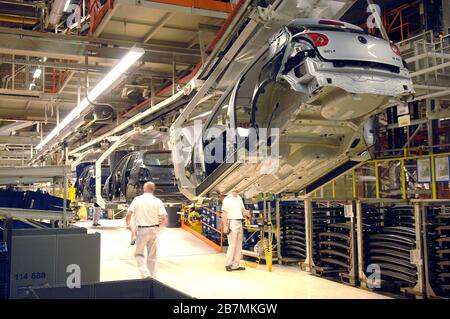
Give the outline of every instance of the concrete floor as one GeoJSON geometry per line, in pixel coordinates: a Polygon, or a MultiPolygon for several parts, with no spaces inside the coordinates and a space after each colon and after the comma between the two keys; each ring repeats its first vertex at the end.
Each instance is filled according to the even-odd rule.
{"type": "MultiPolygon", "coordinates": [[[[261,265],[256,268],[247,267],[246,271],[229,273],[224,270],[225,255],[217,252],[195,237],[182,229],[164,229],[159,236],[157,275],[158,280],[172,287],[197,298],[215,298],[219,299],[236,298],[243,299],[247,298],[302,299],[333,298],[374,299],[387,298],[378,294],[313,276],[294,267],[274,265],[272,273],[267,272],[265,265],[261,265]]],[[[87,227],[91,233],[96,231],[101,233],[101,281],[123,280],[140,278],[133,255],[134,247],[130,245],[130,233],[125,228],[125,220],[101,220],[101,227],[95,228],[91,227],[91,222],[78,222],[78,226],[87,227]]]]}

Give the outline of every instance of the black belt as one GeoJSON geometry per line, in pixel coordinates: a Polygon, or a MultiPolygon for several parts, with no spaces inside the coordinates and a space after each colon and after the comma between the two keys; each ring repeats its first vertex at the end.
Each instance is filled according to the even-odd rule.
{"type": "Polygon", "coordinates": [[[139,228],[148,228],[159,227],[159,225],[153,225],[149,226],[136,226],[139,228]]]}
{"type": "Polygon", "coordinates": [[[243,221],[245,220],[243,219],[228,219],[230,220],[243,221]]]}

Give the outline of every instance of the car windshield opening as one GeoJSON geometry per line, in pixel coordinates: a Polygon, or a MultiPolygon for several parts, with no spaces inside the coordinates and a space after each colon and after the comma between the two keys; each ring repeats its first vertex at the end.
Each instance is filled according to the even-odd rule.
{"type": "Polygon", "coordinates": [[[160,153],[146,152],[143,157],[143,161],[144,165],[149,166],[169,166],[173,165],[171,154],[170,152],[160,153]]]}

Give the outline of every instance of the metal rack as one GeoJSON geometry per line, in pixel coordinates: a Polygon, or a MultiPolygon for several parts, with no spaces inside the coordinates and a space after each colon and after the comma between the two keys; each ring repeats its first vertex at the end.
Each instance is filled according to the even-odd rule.
{"type": "Polygon", "coordinates": [[[33,167],[26,166],[22,167],[0,167],[0,185],[23,184],[29,184],[53,182],[53,193],[56,193],[56,186],[59,181],[63,189],[63,211],[32,210],[15,208],[0,208],[0,215],[7,218],[30,219],[45,219],[62,221],[65,228],[68,225],[67,210],[68,175],[71,171],[69,166],[49,166],[33,167]]]}
{"type": "Polygon", "coordinates": [[[305,206],[302,201],[294,201],[282,200],[277,202],[277,208],[278,242],[277,246],[278,250],[279,262],[287,264],[292,263],[301,263],[305,262],[307,255],[306,233],[305,206]]]}
{"type": "Polygon", "coordinates": [[[382,202],[370,201],[357,201],[358,238],[359,276],[362,287],[380,291],[398,294],[402,293],[419,297],[423,296],[423,289],[422,280],[423,276],[422,267],[420,227],[421,217],[410,204],[401,201],[391,200],[383,200],[382,202]]]}
{"type": "Polygon", "coordinates": [[[450,201],[446,200],[438,200],[434,201],[416,201],[414,204],[417,211],[421,214],[423,221],[422,231],[424,266],[425,287],[424,287],[427,297],[432,298],[450,298],[450,221],[450,201]]]}
{"type": "Polygon", "coordinates": [[[353,201],[341,201],[311,200],[311,228],[312,232],[311,243],[311,270],[313,274],[330,279],[342,281],[344,283],[355,286],[357,283],[357,254],[355,218],[354,213],[355,209],[353,201]]]}

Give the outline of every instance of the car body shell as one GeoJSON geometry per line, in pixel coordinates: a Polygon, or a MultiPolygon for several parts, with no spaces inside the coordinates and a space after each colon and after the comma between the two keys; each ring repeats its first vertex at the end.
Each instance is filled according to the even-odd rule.
{"type": "Polygon", "coordinates": [[[130,203],[134,197],[142,194],[144,183],[150,181],[156,184],[155,196],[167,201],[176,201],[185,200],[185,198],[179,191],[177,186],[172,164],[170,151],[136,151],[125,155],[114,167],[103,188],[103,193],[106,199],[113,202],[125,202],[130,203]],[[161,166],[161,161],[165,162],[161,166]]]}
{"type": "MultiPolygon", "coordinates": [[[[95,201],[95,164],[91,164],[84,167],[81,173],[77,179],[75,184],[76,192],[76,196],[78,201],[85,202],[89,203],[95,201]]],[[[108,166],[102,166],[102,170],[101,183],[103,187],[109,175],[110,171],[108,166]]]]}
{"type": "MultiPolygon", "coordinates": [[[[289,193],[300,195],[310,194],[335,178],[371,158],[370,149],[376,139],[371,130],[372,117],[387,107],[408,101],[414,94],[413,84],[404,63],[392,44],[363,32],[361,28],[343,22],[312,19],[297,19],[285,26],[268,41],[240,73],[237,81],[230,85],[212,109],[199,134],[193,133],[191,139],[178,139],[172,132],[171,141],[176,172],[180,191],[192,200],[212,196],[216,193],[227,193],[233,189],[244,192],[250,197],[260,192],[289,193]],[[248,161],[252,149],[260,150],[269,149],[268,156],[255,156],[254,161],[248,161]],[[248,133],[255,130],[256,137],[252,142],[248,133]],[[228,130],[234,132],[233,138],[228,138],[228,130]]],[[[181,129],[195,131],[194,127],[187,124],[181,129]]],[[[180,127],[172,127],[174,133],[180,127]]]]}

